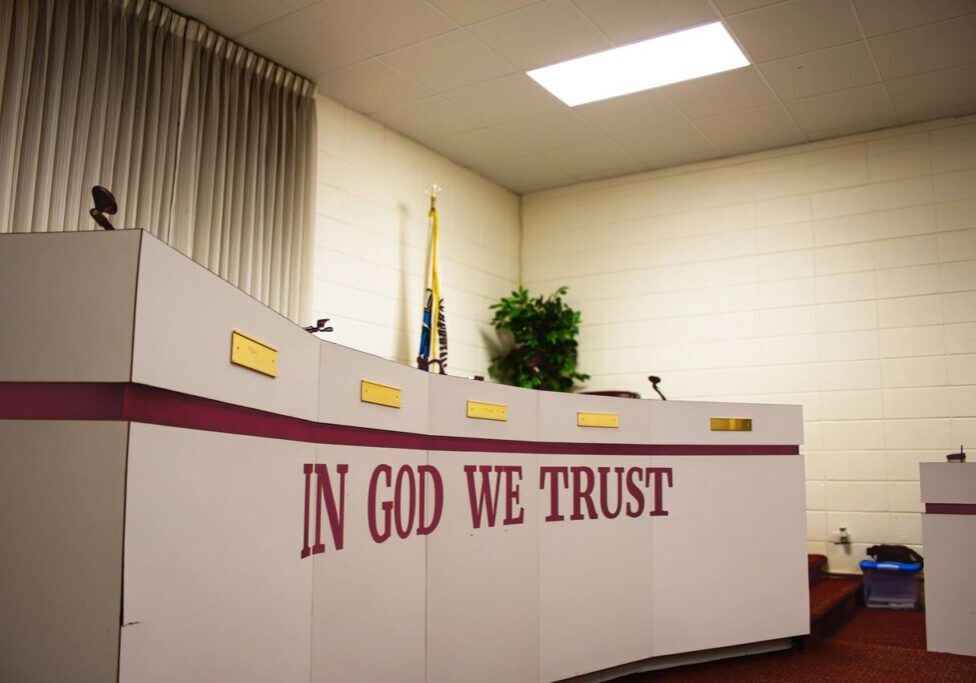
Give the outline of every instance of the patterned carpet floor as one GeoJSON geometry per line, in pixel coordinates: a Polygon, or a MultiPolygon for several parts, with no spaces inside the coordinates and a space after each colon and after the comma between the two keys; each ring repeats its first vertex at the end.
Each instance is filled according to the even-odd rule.
{"type": "Polygon", "coordinates": [[[812,681],[865,683],[882,681],[904,683],[924,682],[955,683],[976,683],[976,658],[940,653],[930,653],[925,650],[925,617],[924,613],[861,608],[856,611],[852,620],[818,642],[814,647],[804,650],[792,650],[633,675],[617,679],[614,683],[636,683],[745,681],[786,683],[812,681]]]}

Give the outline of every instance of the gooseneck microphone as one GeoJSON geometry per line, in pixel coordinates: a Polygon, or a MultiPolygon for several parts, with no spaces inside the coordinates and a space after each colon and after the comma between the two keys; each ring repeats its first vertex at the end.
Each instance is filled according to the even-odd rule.
{"type": "Polygon", "coordinates": [[[664,395],[658,387],[658,384],[662,381],[660,377],[652,375],[651,374],[648,378],[652,385],[653,390],[659,395],[662,400],[667,400],[666,396],[664,395]]]}
{"type": "Polygon", "coordinates": [[[92,189],[92,194],[95,206],[89,213],[98,226],[106,230],[116,230],[106,215],[114,215],[119,210],[115,199],[113,195],[108,189],[101,186],[94,186],[92,189]]]}

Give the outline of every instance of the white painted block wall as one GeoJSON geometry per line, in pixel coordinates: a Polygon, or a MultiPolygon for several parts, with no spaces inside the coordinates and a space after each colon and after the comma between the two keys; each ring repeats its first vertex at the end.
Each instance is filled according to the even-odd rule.
{"type": "Polygon", "coordinates": [[[518,285],[520,197],[377,123],[326,98],[318,97],[318,168],[312,318],[331,317],[336,332],[322,337],[384,357],[413,365],[417,355],[428,244],[428,186],[435,182],[443,187],[438,203],[441,224],[440,257],[442,286],[449,324],[449,370],[458,375],[486,374],[493,333],[489,306],[518,285]]]}
{"type": "Polygon", "coordinates": [[[535,294],[570,285],[570,302],[582,310],[581,369],[593,376],[589,388],[651,391],[645,375],[660,374],[670,398],[797,403],[804,405],[809,548],[828,555],[833,571],[854,571],[867,546],[881,541],[922,547],[917,462],[938,460],[963,442],[976,452],[976,117],[969,116],[530,194],[522,200],[522,280],[535,294]],[[847,525],[855,542],[850,552],[827,542],[830,531],[847,525]]]}

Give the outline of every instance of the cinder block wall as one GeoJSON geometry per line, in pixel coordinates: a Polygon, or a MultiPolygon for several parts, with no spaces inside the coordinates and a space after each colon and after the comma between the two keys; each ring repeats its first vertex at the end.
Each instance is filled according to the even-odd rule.
{"type": "Polygon", "coordinates": [[[927,123],[769,152],[530,194],[523,197],[523,282],[535,293],[569,284],[571,302],[583,311],[582,370],[593,375],[590,389],[634,389],[650,395],[647,373],[660,374],[670,398],[801,403],[805,416],[809,550],[827,554],[834,571],[854,571],[868,544],[887,542],[921,546],[918,462],[938,459],[964,442],[976,452],[976,116],[927,123]],[[851,553],[825,541],[841,525],[849,527],[855,541],[851,553]]]}
{"type": "Polygon", "coordinates": [[[318,176],[312,317],[333,317],[336,331],[327,337],[339,343],[412,365],[417,355],[428,246],[428,186],[435,182],[443,186],[438,203],[441,227],[440,266],[449,323],[449,372],[459,375],[485,374],[491,351],[487,340],[493,336],[489,306],[518,285],[519,197],[377,123],[326,98],[318,96],[318,176]]]}

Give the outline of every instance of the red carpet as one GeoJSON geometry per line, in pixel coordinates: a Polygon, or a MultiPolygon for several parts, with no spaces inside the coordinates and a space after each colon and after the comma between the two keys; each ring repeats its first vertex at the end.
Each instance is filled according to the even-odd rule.
{"type": "Polygon", "coordinates": [[[614,683],[649,683],[686,681],[829,682],[888,682],[909,683],[929,681],[944,683],[976,683],[976,658],[925,651],[924,613],[861,608],[857,610],[852,620],[808,650],[793,650],[683,667],[629,676],[618,679],[614,683]]]}

